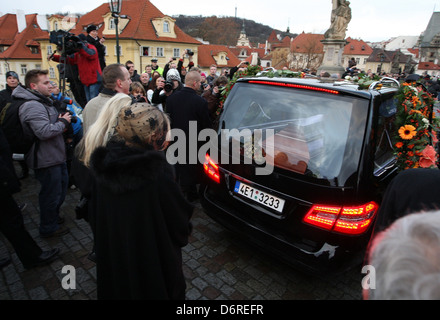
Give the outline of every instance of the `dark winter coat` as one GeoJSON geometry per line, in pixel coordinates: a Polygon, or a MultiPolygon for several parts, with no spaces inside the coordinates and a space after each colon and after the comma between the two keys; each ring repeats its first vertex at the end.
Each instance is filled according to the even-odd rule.
{"type": "Polygon", "coordinates": [[[8,144],[7,140],[0,126],[0,195],[3,196],[7,195],[11,195],[20,191],[21,184],[17,177],[12,161],[12,153],[8,144]]]}
{"type": "Polygon", "coordinates": [[[190,220],[193,208],[184,198],[174,179],[172,168],[167,162],[164,153],[151,150],[135,149],[116,142],[110,142],[107,146],[96,149],[91,158],[91,171],[95,178],[96,188],[92,194],[94,210],[96,217],[96,236],[95,240],[97,260],[97,279],[98,299],[165,299],[184,300],[186,285],[182,269],[181,248],[187,245],[191,227],[190,220]]]}
{"type": "Polygon", "coordinates": [[[440,209],[440,170],[434,169],[417,168],[405,170],[399,173],[390,183],[386,191],[378,213],[378,217],[375,226],[375,232],[380,232],[387,228],[396,220],[406,215],[423,211],[436,210],[440,209]]]}
{"type": "MultiPolygon", "coordinates": [[[[190,134],[190,122],[195,121],[197,124],[197,136],[204,129],[212,128],[212,123],[209,116],[208,107],[208,103],[205,99],[198,95],[194,89],[188,87],[184,87],[167,98],[167,112],[170,116],[172,129],[181,129],[185,134],[187,147],[186,155],[187,157],[186,164],[177,164],[177,168],[181,186],[188,186],[200,183],[202,164],[199,163],[195,164],[190,162],[192,162],[190,158],[193,153],[190,147],[190,143],[194,143],[194,139],[190,134]]],[[[205,142],[201,141],[197,143],[197,152],[205,142]]]]}

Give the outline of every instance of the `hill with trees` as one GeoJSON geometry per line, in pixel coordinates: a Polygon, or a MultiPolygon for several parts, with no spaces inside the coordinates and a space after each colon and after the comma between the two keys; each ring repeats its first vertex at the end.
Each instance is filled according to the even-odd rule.
{"type": "MultiPolygon", "coordinates": [[[[215,44],[231,46],[235,46],[244,24],[246,34],[253,46],[257,46],[258,43],[265,43],[272,32],[273,28],[256,22],[252,20],[242,19],[231,17],[218,17],[214,16],[208,17],[179,15],[172,18],[176,19],[176,24],[187,34],[195,38],[200,38],[207,41],[211,44],[215,44]]],[[[284,37],[289,36],[293,38],[297,35],[287,32],[283,32],[279,30],[275,30],[284,37]]]]}

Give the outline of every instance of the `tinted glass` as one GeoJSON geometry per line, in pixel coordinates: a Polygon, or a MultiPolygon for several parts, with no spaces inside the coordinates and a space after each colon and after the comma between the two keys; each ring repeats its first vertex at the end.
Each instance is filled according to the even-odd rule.
{"type": "Polygon", "coordinates": [[[347,96],[337,95],[315,91],[289,88],[267,85],[252,85],[245,83],[237,83],[229,96],[221,120],[221,126],[225,129],[242,131],[246,129],[273,129],[274,135],[272,140],[265,134],[261,140],[254,142],[263,147],[267,161],[282,169],[323,179],[344,181],[358,169],[367,118],[368,108],[368,100],[347,96]]]}

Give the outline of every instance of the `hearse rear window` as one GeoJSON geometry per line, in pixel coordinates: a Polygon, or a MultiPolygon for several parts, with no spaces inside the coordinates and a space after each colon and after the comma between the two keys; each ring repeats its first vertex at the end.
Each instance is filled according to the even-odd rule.
{"type": "Polygon", "coordinates": [[[266,157],[266,161],[281,169],[325,179],[348,179],[340,176],[342,167],[350,167],[354,169],[343,175],[349,175],[356,170],[359,162],[368,110],[368,103],[360,98],[348,97],[313,91],[266,85],[252,85],[245,83],[237,83],[228,98],[221,120],[222,128],[243,130],[274,129],[274,138],[269,140],[265,134],[260,141],[256,141],[263,149],[266,157]]]}

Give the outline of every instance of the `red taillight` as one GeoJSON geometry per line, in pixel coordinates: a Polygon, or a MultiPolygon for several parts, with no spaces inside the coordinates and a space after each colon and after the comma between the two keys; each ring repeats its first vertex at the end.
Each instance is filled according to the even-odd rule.
{"type": "Polygon", "coordinates": [[[208,154],[206,154],[205,159],[204,166],[204,170],[207,175],[213,180],[218,183],[220,183],[220,179],[219,168],[217,164],[212,160],[208,154]]]}
{"type": "Polygon", "coordinates": [[[339,207],[318,205],[314,205],[309,211],[304,218],[303,221],[307,223],[327,230],[331,230],[339,233],[357,235],[361,234],[367,231],[379,207],[375,202],[370,202],[364,205],[353,207],[339,207]]]}

